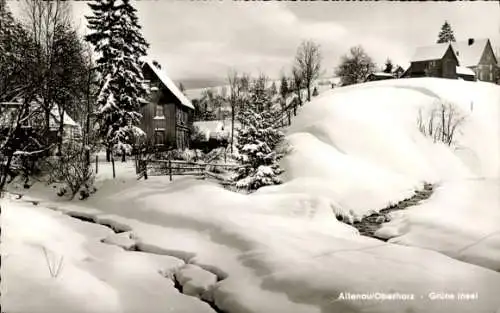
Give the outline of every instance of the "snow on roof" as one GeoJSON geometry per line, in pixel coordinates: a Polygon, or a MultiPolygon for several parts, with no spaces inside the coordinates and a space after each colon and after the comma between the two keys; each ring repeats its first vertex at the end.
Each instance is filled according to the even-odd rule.
{"type": "Polygon", "coordinates": [[[369,74],[372,75],[386,77],[391,77],[392,79],[393,75],[393,74],[390,73],[380,72],[376,72],[369,74]]]}
{"type": "Polygon", "coordinates": [[[199,128],[201,131],[206,132],[212,133],[213,132],[219,132],[225,130],[226,130],[224,126],[224,122],[219,120],[214,120],[216,121],[198,121],[193,123],[194,126],[199,128]]]}
{"type": "MultiPolygon", "coordinates": [[[[58,108],[54,107],[51,112],[51,118],[49,122],[50,126],[51,127],[55,127],[60,124],[59,123],[59,115],[58,108]]],[[[80,125],[73,120],[65,111],[63,114],[63,125],[66,126],[75,127],[79,127],[80,125]]]]}
{"type": "MultiPolygon", "coordinates": [[[[57,104],[53,104],[53,105],[49,119],[49,127],[54,128],[59,126],[59,108],[57,104]]],[[[77,122],[75,122],[64,110],[62,118],[64,126],[75,127],[81,127],[77,122]]],[[[20,106],[20,102],[2,102],[1,105],[7,107],[7,110],[4,111],[4,116],[9,116],[5,113],[9,111],[16,110],[16,106],[20,106]]],[[[30,103],[30,108],[35,111],[39,106],[39,102],[34,101],[30,103]]],[[[6,119],[4,118],[0,124],[4,125],[11,122],[8,117],[6,119]]]]}
{"type": "Polygon", "coordinates": [[[145,61],[164,85],[178,98],[182,105],[183,105],[189,108],[194,109],[194,107],[190,101],[180,90],[164,71],[156,67],[150,59],[145,59],[145,61]]]}
{"type": "Polygon", "coordinates": [[[442,44],[434,44],[434,45],[418,47],[415,52],[415,53],[411,59],[414,62],[432,60],[438,60],[442,58],[450,45],[449,43],[444,43],[442,44]]]}
{"type": "Polygon", "coordinates": [[[470,46],[468,41],[452,42],[451,44],[453,48],[461,66],[466,66],[466,67],[478,65],[482,55],[485,49],[488,39],[474,39],[473,43],[470,46]]]}
{"type": "Polygon", "coordinates": [[[470,68],[463,66],[457,66],[456,69],[457,74],[462,75],[466,75],[475,76],[474,70],[473,72],[470,68]]]}

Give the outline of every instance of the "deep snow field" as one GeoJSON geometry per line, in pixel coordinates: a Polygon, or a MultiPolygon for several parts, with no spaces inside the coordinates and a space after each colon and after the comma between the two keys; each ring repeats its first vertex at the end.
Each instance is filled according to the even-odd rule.
{"type": "Polygon", "coordinates": [[[2,311],[7,313],[68,312],[221,312],[231,313],[304,312],[455,312],[500,313],[500,87],[487,83],[424,78],[373,82],[327,91],[302,107],[287,131],[290,153],[281,161],[285,171],[283,185],[263,188],[250,195],[236,194],[210,182],[184,176],[168,182],[168,177],[151,177],[146,181],[136,179],[132,163],[118,163],[117,178],[112,181],[108,164],[101,164],[97,178],[98,192],[86,201],[61,201],[46,185],[34,185],[21,200],[12,195],[2,200],[1,287],[2,311]],[[441,101],[452,103],[465,118],[453,147],[434,142],[420,133],[416,122],[420,110],[425,113],[441,101]],[[359,235],[354,227],[336,220],[335,215],[342,215],[353,221],[409,197],[425,183],[432,183],[436,190],[429,199],[406,210],[391,213],[393,219],[376,232],[381,237],[390,238],[387,242],[359,235]],[[396,299],[349,299],[348,294],[367,296],[374,293],[396,299]],[[459,293],[471,294],[473,299],[456,299],[459,293]]]}

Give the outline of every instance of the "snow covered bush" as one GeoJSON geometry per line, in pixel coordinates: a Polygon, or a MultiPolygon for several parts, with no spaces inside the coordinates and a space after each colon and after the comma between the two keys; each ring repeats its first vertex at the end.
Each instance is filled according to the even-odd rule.
{"type": "Polygon", "coordinates": [[[455,136],[460,129],[465,120],[465,115],[461,113],[457,107],[451,103],[443,102],[439,102],[434,105],[424,118],[422,109],[419,110],[419,114],[417,120],[417,124],[419,129],[422,134],[433,139],[434,142],[441,142],[446,144],[449,146],[453,145],[455,136]]]}
{"type": "Polygon", "coordinates": [[[54,157],[49,161],[50,175],[49,182],[53,182],[60,183],[61,185],[57,193],[60,196],[69,195],[72,200],[79,192],[81,201],[89,196],[96,191],[93,185],[95,177],[91,166],[87,161],[81,145],[72,145],[70,144],[64,148],[65,153],[62,156],[54,157]]]}
{"type": "Polygon", "coordinates": [[[239,169],[234,178],[239,189],[255,190],[263,186],[270,185],[282,183],[278,176],[282,171],[278,163],[281,154],[276,151],[277,146],[281,143],[284,137],[283,133],[274,126],[274,113],[271,109],[272,105],[271,101],[265,89],[265,79],[261,77],[255,81],[250,93],[250,98],[247,104],[239,111],[238,118],[242,126],[238,133],[237,140],[238,160],[243,166],[239,169]]]}
{"type": "Polygon", "coordinates": [[[185,149],[177,149],[173,150],[167,151],[164,157],[166,159],[177,160],[182,161],[195,162],[199,160],[199,159],[203,157],[203,153],[199,150],[185,149]]]}

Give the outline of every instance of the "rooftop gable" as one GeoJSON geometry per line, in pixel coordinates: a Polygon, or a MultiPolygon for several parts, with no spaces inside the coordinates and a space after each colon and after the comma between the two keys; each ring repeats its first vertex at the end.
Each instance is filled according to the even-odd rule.
{"type": "Polygon", "coordinates": [[[436,44],[427,46],[418,47],[415,52],[412,58],[411,59],[412,62],[429,61],[434,60],[438,60],[442,59],[445,54],[450,46],[450,44],[448,43],[444,43],[440,44],[436,44]]]}
{"type": "Polygon", "coordinates": [[[166,88],[177,98],[182,105],[189,108],[194,110],[194,107],[190,101],[180,90],[172,80],[168,76],[164,71],[156,67],[151,60],[145,59],[144,66],[149,66],[160,81],[164,86],[166,88]]]}
{"type": "Polygon", "coordinates": [[[461,66],[466,66],[466,67],[478,65],[485,50],[487,46],[489,39],[474,39],[470,45],[469,40],[465,41],[455,42],[452,43],[453,50],[454,49],[461,66]]]}

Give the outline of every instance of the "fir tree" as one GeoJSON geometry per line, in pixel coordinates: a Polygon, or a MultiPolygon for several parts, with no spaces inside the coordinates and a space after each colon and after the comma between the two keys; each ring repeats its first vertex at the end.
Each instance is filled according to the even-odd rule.
{"type": "Polygon", "coordinates": [[[314,89],[312,95],[314,97],[318,96],[319,94],[317,87],[314,87],[314,89]]]}
{"type": "Polygon", "coordinates": [[[273,81],[269,90],[270,95],[273,96],[277,94],[277,90],[276,83],[273,81]]]}
{"type": "Polygon", "coordinates": [[[280,88],[280,95],[281,95],[284,100],[290,92],[289,86],[288,85],[288,81],[285,75],[282,75],[281,79],[280,88]]]}
{"type": "Polygon", "coordinates": [[[392,73],[392,71],[394,67],[394,66],[391,60],[389,59],[387,59],[385,65],[385,67],[383,71],[385,73],[390,73],[388,74],[392,73]]]}
{"type": "Polygon", "coordinates": [[[444,21],[446,22],[442,25],[441,30],[438,35],[438,38],[437,43],[444,43],[453,42],[457,41],[455,39],[454,33],[452,29],[450,24],[446,21],[444,21]]]}
{"type": "Polygon", "coordinates": [[[143,79],[140,58],[146,55],[146,50],[149,46],[142,35],[135,8],[130,4],[130,0],[96,0],[89,5],[93,12],[93,16],[87,17],[91,34],[86,36],[86,40],[93,44],[95,52],[99,54],[97,70],[100,76],[100,91],[98,96],[96,117],[99,135],[104,139],[107,148],[128,152],[135,138],[144,134],[137,126],[140,121],[141,116],[139,112],[141,104],[145,103],[147,92],[143,79]]]}
{"type": "Polygon", "coordinates": [[[255,190],[263,186],[282,183],[278,176],[282,171],[278,164],[278,160],[281,156],[275,151],[278,145],[282,140],[284,136],[273,124],[273,120],[274,115],[271,109],[271,102],[265,88],[265,80],[261,77],[252,86],[247,104],[239,111],[238,118],[243,127],[239,130],[237,140],[237,147],[239,152],[238,159],[243,166],[238,172],[235,178],[237,187],[249,190],[255,190]]]}

